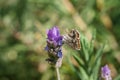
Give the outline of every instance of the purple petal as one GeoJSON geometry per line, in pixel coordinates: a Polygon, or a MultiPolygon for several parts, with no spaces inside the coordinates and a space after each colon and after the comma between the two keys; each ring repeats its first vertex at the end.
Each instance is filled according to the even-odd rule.
{"type": "Polygon", "coordinates": [[[58,28],[56,27],[51,28],[53,29],[53,34],[56,36],[60,36],[60,33],[58,28]]]}
{"type": "Polygon", "coordinates": [[[48,46],[46,46],[45,49],[47,52],[49,50],[48,46]]]}
{"type": "Polygon", "coordinates": [[[60,51],[58,51],[57,56],[60,58],[62,58],[62,52],[60,51]]]}
{"type": "Polygon", "coordinates": [[[62,41],[61,39],[59,42],[58,40],[58,45],[61,46],[63,42],[62,41]]]}

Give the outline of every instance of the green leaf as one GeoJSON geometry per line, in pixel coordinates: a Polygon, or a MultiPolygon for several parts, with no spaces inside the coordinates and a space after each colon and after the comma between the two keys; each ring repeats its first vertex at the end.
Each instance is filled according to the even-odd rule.
{"type": "Polygon", "coordinates": [[[119,75],[113,80],[120,80],[120,75],[119,75]]]}
{"type": "Polygon", "coordinates": [[[82,76],[81,79],[82,80],[89,80],[89,77],[86,72],[84,68],[83,67],[79,67],[80,75],[82,76]]]}
{"type": "Polygon", "coordinates": [[[102,52],[104,48],[105,45],[103,45],[97,52],[95,57],[95,61],[92,66],[94,67],[91,67],[91,76],[95,75],[94,76],[94,80],[97,80],[99,68],[101,63],[102,54],[104,54],[102,52]]]}
{"type": "Polygon", "coordinates": [[[81,52],[86,62],[89,60],[88,47],[89,46],[87,41],[85,37],[81,35],[81,45],[82,49],[81,47],[81,52]]]}
{"type": "Polygon", "coordinates": [[[79,64],[81,66],[85,65],[85,64],[81,58],[81,57],[76,54],[73,54],[73,56],[75,59],[79,64]]]}

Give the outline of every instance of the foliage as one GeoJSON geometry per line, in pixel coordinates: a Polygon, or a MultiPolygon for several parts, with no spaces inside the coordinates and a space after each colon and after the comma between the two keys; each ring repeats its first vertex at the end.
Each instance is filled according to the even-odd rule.
{"type": "Polygon", "coordinates": [[[59,26],[61,34],[66,34],[67,31],[71,29],[76,29],[80,32],[81,40],[81,50],[77,51],[73,50],[67,46],[63,46],[63,53],[64,57],[62,66],[60,70],[62,80],[77,80],[82,79],[80,80],[89,79],[97,79],[100,75],[100,67],[103,65],[108,64],[112,72],[112,76],[114,80],[120,80],[120,57],[119,59],[120,53],[120,26],[119,28],[120,22],[120,5],[119,0],[63,0],[0,0],[0,80],[53,80],[55,77],[55,73],[53,68],[49,66],[45,60],[47,56],[47,53],[44,49],[46,42],[46,30],[53,26],[59,26]],[[97,76],[93,76],[94,73],[97,76]]]}

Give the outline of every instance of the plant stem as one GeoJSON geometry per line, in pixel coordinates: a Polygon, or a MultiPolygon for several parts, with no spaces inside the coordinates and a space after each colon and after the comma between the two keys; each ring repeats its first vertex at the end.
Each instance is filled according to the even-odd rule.
{"type": "Polygon", "coordinates": [[[57,79],[58,80],[60,80],[60,76],[59,69],[60,68],[56,67],[57,79]]]}

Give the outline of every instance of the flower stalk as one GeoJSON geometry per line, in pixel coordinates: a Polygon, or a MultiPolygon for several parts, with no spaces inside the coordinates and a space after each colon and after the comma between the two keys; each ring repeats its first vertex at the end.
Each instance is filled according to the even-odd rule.
{"type": "Polygon", "coordinates": [[[59,69],[60,68],[56,67],[57,79],[58,80],[60,80],[60,74],[59,69]]]}

